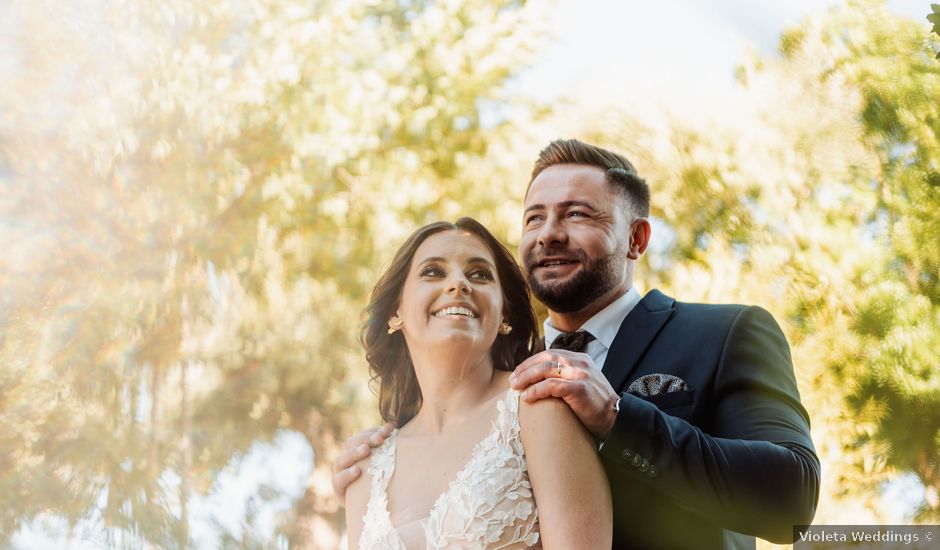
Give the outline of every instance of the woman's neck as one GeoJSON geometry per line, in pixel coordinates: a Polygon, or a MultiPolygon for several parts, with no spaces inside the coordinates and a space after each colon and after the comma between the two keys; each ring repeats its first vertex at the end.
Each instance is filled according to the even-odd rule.
{"type": "Polygon", "coordinates": [[[423,356],[412,356],[419,385],[422,395],[422,406],[413,419],[408,422],[408,431],[415,435],[438,435],[451,426],[459,424],[471,416],[493,396],[501,379],[508,384],[507,373],[493,369],[491,357],[488,352],[480,356],[471,358],[466,354],[445,353],[441,354],[428,353],[423,356]]]}

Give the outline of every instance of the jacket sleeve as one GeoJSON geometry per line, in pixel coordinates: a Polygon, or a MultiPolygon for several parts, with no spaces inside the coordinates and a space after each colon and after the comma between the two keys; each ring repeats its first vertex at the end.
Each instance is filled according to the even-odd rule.
{"type": "Polygon", "coordinates": [[[743,308],[730,327],[719,362],[712,398],[714,416],[708,433],[684,420],[661,412],[654,404],[626,392],[623,396],[617,420],[601,450],[606,462],[621,471],[612,478],[612,490],[616,492],[620,483],[641,483],[673,500],[676,504],[730,530],[781,543],[794,542],[794,526],[811,524],[818,498],[820,467],[809,433],[809,417],[800,402],[788,346],[782,331],[769,313],[758,307],[743,308]]]}

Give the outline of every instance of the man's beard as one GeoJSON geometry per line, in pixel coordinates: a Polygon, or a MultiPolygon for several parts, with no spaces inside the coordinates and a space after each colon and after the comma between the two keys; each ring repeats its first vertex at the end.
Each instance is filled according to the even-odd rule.
{"type": "MultiPolygon", "coordinates": [[[[582,267],[572,278],[564,282],[541,284],[533,275],[537,261],[532,253],[526,259],[526,272],[527,280],[535,296],[552,311],[559,313],[569,313],[579,311],[607,293],[617,285],[621,278],[616,261],[619,256],[615,253],[610,253],[590,262],[583,250],[564,251],[563,256],[576,256],[582,267]]],[[[557,255],[552,251],[545,251],[545,256],[557,255]]]]}

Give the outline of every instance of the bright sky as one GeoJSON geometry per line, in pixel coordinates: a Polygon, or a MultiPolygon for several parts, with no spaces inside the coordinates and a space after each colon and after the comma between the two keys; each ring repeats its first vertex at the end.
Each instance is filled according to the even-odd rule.
{"type": "MultiPolygon", "coordinates": [[[[519,85],[543,100],[565,95],[602,101],[615,100],[621,105],[637,104],[637,108],[665,104],[674,112],[731,101],[734,69],[746,59],[749,51],[773,56],[782,31],[797,24],[806,16],[823,12],[839,2],[832,0],[662,0],[654,2],[643,0],[559,0],[551,22],[555,37],[533,69],[523,76],[519,85]]],[[[927,26],[926,16],[930,11],[930,0],[891,0],[886,3],[890,12],[914,18],[927,26]]]]}

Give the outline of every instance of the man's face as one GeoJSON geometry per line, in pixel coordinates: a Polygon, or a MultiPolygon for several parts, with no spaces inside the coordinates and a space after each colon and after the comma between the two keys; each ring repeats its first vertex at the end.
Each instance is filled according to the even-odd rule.
{"type": "Polygon", "coordinates": [[[629,284],[627,261],[630,221],[627,216],[624,199],[607,183],[603,169],[589,165],[561,164],[543,170],[532,183],[526,197],[520,253],[527,279],[536,297],[555,313],[578,312],[603,297],[620,295],[616,291],[626,291],[629,284]]]}

